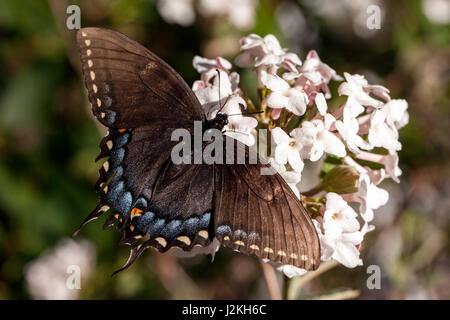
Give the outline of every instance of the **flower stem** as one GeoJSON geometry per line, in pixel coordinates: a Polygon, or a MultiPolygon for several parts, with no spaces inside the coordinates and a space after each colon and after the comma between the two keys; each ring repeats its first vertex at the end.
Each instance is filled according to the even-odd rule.
{"type": "Polygon", "coordinates": [[[305,192],[302,192],[302,195],[308,197],[314,196],[316,194],[323,190],[323,188],[322,184],[320,184],[315,187],[305,192]]]}
{"type": "Polygon", "coordinates": [[[294,278],[289,282],[289,287],[287,293],[287,300],[292,300],[296,299],[301,288],[306,284],[320,275],[337,266],[338,262],[334,260],[329,260],[331,261],[323,262],[317,270],[309,272],[303,276],[294,278]]]}
{"type": "Polygon", "coordinates": [[[260,260],[260,264],[262,268],[265,281],[268,288],[269,293],[271,301],[272,300],[282,300],[282,294],[281,290],[274,268],[270,265],[260,260]]]}
{"type": "Polygon", "coordinates": [[[357,298],[360,294],[360,291],[355,289],[346,289],[348,290],[344,290],[336,292],[322,294],[311,298],[313,299],[311,300],[345,300],[357,298]]]}

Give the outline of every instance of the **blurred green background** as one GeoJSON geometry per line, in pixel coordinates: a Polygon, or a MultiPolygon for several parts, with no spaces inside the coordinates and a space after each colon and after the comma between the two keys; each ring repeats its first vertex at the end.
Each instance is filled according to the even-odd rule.
{"type": "MultiPolygon", "coordinates": [[[[207,14],[198,8],[198,1],[193,1],[195,21],[181,11],[181,24],[168,22],[170,18],[161,1],[94,0],[84,1],[0,0],[0,299],[24,299],[49,297],[92,299],[120,298],[155,299],[200,298],[270,298],[258,260],[221,249],[211,264],[209,255],[180,260],[170,254],[161,255],[149,250],[129,269],[111,279],[110,274],[127,260],[129,248],[116,246],[119,235],[114,229],[101,230],[102,220],[87,224],[76,240],[90,241],[81,252],[86,261],[80,289],[68,296],[58,294],[54,288],[45,288],[45,272],[26,273],[31,262],[37,261],[55,278],[59,271],[52,270],[48,252],[64,239],[69,237],[96,204],[97,197],[93,189],[100,163],[94,163],[103,129],[93,119],[81,78],[74,30],[66,29],[67,5],[74,4],[81,6],[81,27],[100,26],[124,32],[156,53],[170,64],[191,84],[199,76],[192,66],[193,55],[212,57],[221,55],[232,61],[239,51],[239,38],[252,32],[263,36],[270,32],[276,35],[283,46],[299,54],[302,61],[309,49],[316,49],[323,60],[341,74],[345,71],[363,74],[372,82],[389,87],[393,98],[404,98],[409,102],[410,122],[400,133],[403,147],[400,153],[400,166],[403,171],[400,184],[387,182],[383,186],[390,191],[390,202],[376,212],[375,231],[367,235],[361,253],[365,266],[352,269],[336,267],[303,286],[299,295],[305,297],[347,289],[357,289],[359,299],[450,299],[449,241],[450,183],[449,101],[450,51],[449,2],[445,0],[381,1],[285,1],[267,0],[253,1],[252,19],[235,13],[207,14]],[[361,22],[369,4],[378,4],[382,10],[381,30],[368,30],[361,22]],[[381,290],[368,290],[366,267],[372,263],[381,267],[381,290]],[[44,289],[50,291],[50,296],[38,293],[44,289]]],[[[242,72],[242,87],[250,92],[256,85],[250,69],[242,72]]],[[[172,5],[176,8],[192,1],[176,0],[172,5]]],[[[61,251],[55,260],[70,259],[70,250],[68,259],[61,251]]],[[[62,279],[68,276],[63,269],[62,279]]]]}

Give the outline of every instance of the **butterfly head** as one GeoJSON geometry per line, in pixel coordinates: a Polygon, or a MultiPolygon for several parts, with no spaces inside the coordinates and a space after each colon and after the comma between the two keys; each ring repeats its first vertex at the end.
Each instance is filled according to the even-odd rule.
{"type": "Polygon", "coordinates": [[[216,124],[217,124],[217,128],[221,129],[228,124],[228,115],[224,113],[217,113],[217,114],[214,120],[215,120],[216,124]]]}
{"type": "Polygon", "coordinates": [[[205,130],[214,128],[215,129],[222,130],[228,123],[228,115],[224,113],[220,113],[219,111],[213,119],[209,120],[206,121],[206,123],[205,130]]]}

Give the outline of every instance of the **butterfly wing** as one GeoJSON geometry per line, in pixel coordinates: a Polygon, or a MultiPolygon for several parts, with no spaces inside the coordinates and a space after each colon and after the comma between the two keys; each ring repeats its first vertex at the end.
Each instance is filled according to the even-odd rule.
{"type": "Polygon", "coordinates": [[[245,164],[227,164],[217,165],[215,171],[214,222],[215,235],[223,245],[245,254],[254,254],[261,258],[310,270],[316,269],[320,263],[320,246],[317,233],[309,215],[298,199],[284,180],[279,174],[261,175],[261,169],[270,168],[259,161],[255,164],[249,164],[250,153],[254,152],[236,140],[236,146],[234,153],[231,157],[236,157],[238,150],[245,150],[245,164]]]}
{"type": "Polygon", "coordinates": [[[152,247],[161,252],[165,252],[174,246],[189,252],[196,245],[205,247],[210,244],[213,238],[213,213],[212,209],[214,185],[214,166],[201,164],[200,165],[188,164],[176,165],[170,160],[163,166],[163,170],[158,177],[154,187],[153,196],[147,207],[145,214],[132,218],[124,230],[124,235],[121,243],[134,244],[141,236],[145,236],[145,240],[131,250],[130,257],[127,262],[118,272],[130,266],[148,247],[152,247]]]}
{"type": "MultiPolygon", "coordinates": [[[[108,134],[100,142],[100,154],[97,159],[108,157],[100,171],[96,187],[100,194],[99,204],[85,220],[83,224],[99,216],[111,208],[114,216],[126,226],[132,210],[144,210],[150,200],[156,179],[163,166],[170,158],[171,150],[175,143],[171,141],[171,132],[178,127],[190,130],[195,120],[201,121],[205,119],[200,104],[192,91],[178,74],[162,60],[138,43],[118,32],[99,28],[83,28],[77,32],[77,41],[80,52],[85,83],[94,114],[100,122],[109,128],[108,134]]],[[[108,219],[107,226],[112,221],[108,219]]]]}
{"type": "Polygon", "coordinates": [[[79,46],[85,83],[88,90],[88,97],[92,105],[93,113],[101,123],[111,128],[134,128],[151,124],[172,122],[180,127],[184,125],[192,125],[193,120],[204,120],[204,115],[197,99],[192,91],[181,77],[166,63],[143,46],[118,32],[100,28],[82,28],[77,33],[77,42],[79,46]]]}

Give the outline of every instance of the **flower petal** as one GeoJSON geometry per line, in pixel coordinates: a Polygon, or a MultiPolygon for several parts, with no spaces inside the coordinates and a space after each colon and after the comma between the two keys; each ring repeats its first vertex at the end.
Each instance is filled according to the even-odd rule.
{"type": "Polygon", "coordinates": [[[324,116],[326,114],[327,110],[327,105],[326,100],[323,94],[324,93],[318,93],[315,98],[315,102],[320,114],[324,116]]]}
{"type": "Polygon", "coordinates": [[[264,85],[269,89],[274,92],[282,92],[287,91],[290,87],[288,83],[280,77],[276,75],[273,75],[268,73],[264,73],[261,77],[261,80],[264,85]]]}
{"type": "Polygon", "coordinates": [[[289,99],[283,95],[277,92],[273,92],[267,97],[266,102],[268,107],[275,109],[281,109],[286,107],[289,103],[289,99]]]}

